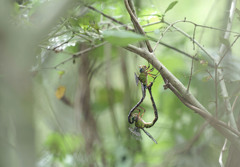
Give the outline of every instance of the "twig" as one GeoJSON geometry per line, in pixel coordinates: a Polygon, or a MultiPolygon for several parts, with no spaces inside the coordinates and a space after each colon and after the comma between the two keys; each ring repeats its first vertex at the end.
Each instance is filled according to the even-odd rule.
{"type": "MultiPolygon", "coordinates": [[[[177,30],[177,31],[181,33],[192,41],[196,44],[197,44],[199,48],[201,48],[202,51],[208,55],[211,59],[212,60],[214,61],[215,60],[210,53],[207,52],[206,49],[202,48],[204,47],[189,35],[185,32],[179,28],[174,26],[173,24],[172,26],[173,28],[177,30]]],[[[167,24],[168,25],[172,25],[170,24],[165,21],[163,22],[167,24]]]]}
{"type": "MultiPolygon", "coordinates": [[[[202,50],[204,48],[198,45],[200,45],[195,39],[195,32],[197,27],[199,27],[211,29],[215,30],[222,31],[235,34],[240,35],[240,33],[238,32],[231,31],[223,29],[212,27],[202,25],[198,24],[195,23],[191,21],[187,21],[186,18],[183,20],[179,20],[171,24],[167,23],[166,21],[162,20],[158,22],[153,23],[155,24],[160,23],[166,23],[168,26],[162,34],[154,48],[154,52],[156,48],[159,43],[159,42],[162,38],[165,33],[172,27],[176,29],[174,26],[175,24],[183,22],[186,23],[190,23],[194,25],[194,29],[193,36],[192,38],[190,38],[193,42],[193,46],[195,42],[202,50]]],[[[189,38],[190,36],[181,30],[180,32],[182,33],[189,38]]],[[[214,59],[210,56],[211,55],[207,53],[203,50],[212,60],[214,59]]],[[[195,47],[194,48],[195,50],[195,47]]]]}
{"type": "Polygon", "coordinates": [[[195,36],[196,28],[197,26],[195,24],[193,34],[193,50],[195,50],[195,45],[194,40],[195,42],[195,36]]]}
{"type": "Polygon", "coordinates": [[[51,50],[56,51],[56,49],[62,46],[67,43],[72,39],[74,38],[74,32],[71,37],[66,41],[57,46],[56,46],[51,50]]]}
{"type": "MultiPolygon", "coordinates": [[[[144,35],[145,37],[146,35],[143,29],[135,16],[132,11],[129,5],[128,0],[124,0],[125,5],[127,10],[129,14],[132,19],[132,23],[133,21],[136,26],[140,34],[144,35]]],[[[153,50],[148,40],[145,40],[146,45],[149,51],[149,52],[153,52],[153,50]]]]}
{"type": "Polygon", "coordinates": [[[234,110],[237,100],[239,96],[240,95],[236,96],[232,105],[232,112],[234,112],[234,110]]]}
{"type": "MultiPolygon", "coordinates": [[[[159,44],[160,44],[171,49],[184,55],[197,61],[200,61],[200,59],[199,59],[195,57],[195,58],[189,54],[185,52],[174,47],[160,41],[159,44]]],[[[126,25],[123,23],[119,21],[108,15],[107,15],[91,6],[89,9],[94,10],[94,11],[99,13],[103,15],[105,17],[111,20],[112,20],[112,21],[124,26],[125,27],[130,30],[131,28],[126,25]]],[[[161,21],[160,22],[156,22],[149,24],[141,26],[144,27],[150,26],[155,24],[164,23],[161,21]]],[[[157,39],[154,38],[150,36],[147,36],[149,39],[155,42],[157,42],[157,39]]],[[[208,66],[214,68],[214,67],[215,66],[210,63],[208,63],[208,66]]]]}
{"type": "Polygon", "coordinates": [[[102,12],[91,6],[89,6],[87,5],[86,7],[98,13],[99,13],[105,17],[121,25],[127,29],[130,29],[128,26],[121,22],[112,17],[107,15],[102,12]]]}
{"type": "MultiPolygon", "coordinates": [[[[180,20],[176,23],[182,23],[180,22],[185,23],[189,23],[194,25],[194,26],[203,28],[215,30],[224,32],[228,32],[236,35],[240,35],[240,32],[233,31],[219,28],[211,27],[212,26],[207,26],[199,24],[197,24],[191,21],[189,21],[185,19],[184,20],[180,20]]],[[[143,27],[151,26],[157,24],[164,23],[162,19],[161,21],[159,21],[151,23],[144,25],[141,26],[143,27]]]]}
{"type": "MultiPolygon", "coordinates": [[[[187,89],[187,94],[189,91],[189,89],[192,77],[193,69],[193,64],[194,66],[193,60],[195,59],[192,59],[191,70],[188,84],[187,89]]],[[[195,54],[194,58],[196,56],[195,54]]]]}
{"type": "Polygon", "coordinates": [[[225,139],[224,142],[223,146],[220,153],[219,159],[219,163],[221,167],[224,167],[223,160],[223,154],[225,150],[226,152],[227,139],[225,139]]]}
{"type": "MultiPolygon", "coordinates": [[[[208,11],[206,16],[202,25],[206,26],[207,21],[209,20],[210,16],[212,16],[212,12],[215,10],[213,10],[216,6],[216,2],[217,4],[218,0],[214,0],[214,1],[211,5],[210,9],[208,11]]],[[[198,41],[201,42],[205,31],[205,30],[204,26],[201,31],[199,36],[198,41]]]]}
{"type": "Polygon", "coordinates": [[[179,23],[177,22],[182,22],[182,20],[180,20],[175,22],[171,24],[169,24],[169,25],[161,34],[161,35],[156,44],[153,50],[154,51],[155,51],[160,41],[163,37],[164,35],[173,25],[179,23]]]}
{"type": "Polygon", "coordinates": [[[225,123],[215,118],[209,113],[208,113],[197,107],[192,105],[193,104],[191,104],[179,94],[177,90],[169,83],[170,84],[166,85],[168,89],[169,88],[183,103],[184,104],[188,107],[196,112],[208,121],[209,123],[213,125],[217,124],[231,131],[240,137],[240,133],[235,129],[232,128],[225,123]]]}
{"type": "Polygon", "coordinates": [[[240,141],[238,140],[238,136],[240,136],[240,134],[237,130],[230,127],[223,122],[215,118],[200,104],[190,92],[186,95],[186,89],[178,79],[174,76],[158,61],[154,55],[153,57],[153,53],[150,53],[145,50],[141,48],[138,48],[132,45],[128,45],[128,46],[124,48],[139,55],[150,62],[151,62],[154,67],[160,72],[162,76],[168,80],[170,84],[172,89],[171,89],[180,100],[189,108],[196,112],[200,115],[206,120],[219,132],[229,140],[234,143],[235,143],[239,151],[240,149],[240,141]]]}
{"type": "Polygon", "coordinates": [[[209,29],[216,30],[224,32],[232,33],[233,34],[240,35],[240,33],[238,32],[232,31],[228,29],[224,29],[212,27],[203,25],[197,24],[191,21],[185,20],[182,22],[190,23],[197,27],[205,28],[209,29]]]}
{"type": "Polygon", "coordinates": [[[213,81],[216,80],[214,78],[209,71],[208,69],[207,72],[209,74],[213,81]]]}
{"type": "MultiPolygon", "coordinates": [[[[221,80],[219,84],[222,92],[221,92],[223,97],[226,108],[228,115],[230,123],[231,126],[235,129],[237,129],[237,126],[236,121],[233,114],[231,105],[230,100],[226,86],[224,79],[222,80],[221,80]]],[[[230,35],[229,30],[231,30],[233,17],[234,16],[234,12],[236,7],[236,0],[232,0],[230,8],[229,15],[227,21],[227,30],[224,35],[224,39],[228,39],[230,35]]],[[[223,52],[226,50],[226,46],[223,44],[222,43],[219,49],[219,52],[222,57],[222,59],[219,59],[222,61],[223,58],[225,53],[223,52]]],[[[218,69],[218,75],[219,79],[222,78],[223,78],[223,73],[221,69],[218,69]]],[[[219,63],[215,61],[217,65],[219,63]]],[[[237,37],[235,41],[238,39],[237,37]]],[[[233,45],[235,43],[234,41],[233,45]]]]}
{"type": "Polygon", "coordinates": [[[233,46],[240,36],[239,34],[232,43],[227,49],[221,57],[218,63],[217,62],[217,66],[219,66],[223,59],[227,54],[228,52],[233,46]]]}
{"type": "Polygon", "coordinates": [[[108,42],[105,42],[101,43],[97,45],[93,46],[82,51],[78,52],[74,54],[69,58],[68,58],[60,63],[54,66],[53,68],[55,69],[59,66],[64,64],[69,61],[79,57],[85,54],[86,53],[91,51],[106,44],[108,42]]]}
{"type": "Polygon", "coordinates": [[[216,118],[218,118],[218,78],[219,80],[218,75],[218,67],[219,66],[215,65],[215,71],[214,69],[215,73],[215,77],[214,81],[215,85],[215,107],[216,105],[215,110],[216,118]]]}

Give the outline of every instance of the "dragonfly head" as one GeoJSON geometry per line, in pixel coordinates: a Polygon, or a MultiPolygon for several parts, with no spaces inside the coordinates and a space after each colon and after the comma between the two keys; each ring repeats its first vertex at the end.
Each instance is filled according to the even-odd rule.
{"type": "Polygon", "coordinates": [[[138,114],[136,113],[135,112],[132,116],[132,122],[134,122],[138,120],[138,114]]]}
{"type": "Polygon", "coordinates": [[[145,72],[147,68],[146,65],[140,65],[139,68],[140,73],[141,73],[145,72]]]}

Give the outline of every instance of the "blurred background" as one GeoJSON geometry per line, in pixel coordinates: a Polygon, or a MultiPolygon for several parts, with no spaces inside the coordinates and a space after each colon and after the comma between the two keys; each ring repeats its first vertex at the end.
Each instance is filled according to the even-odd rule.
{"type": "MultiPolygon", "coordinates": [[[[130,167],[134,166],[151,167],[159,166],[176,167],[206,166],[211,167],[219,166],[219,158],[224,142],[224,137],[219,134],[198,115],[183,105],[171,91],[162,89],[164,83],[160,75],[155,81],[152,89],[159,116],[158,122],[152,127],[146,130],[157,140],[158,144],[154,143],[148,136],[142,133],[142,140],[138,140],[130,133],[127,118],[129,111],[141,98],[141,86],[136,86],[134,74],[139,71],[139,65],[148,65],[147,61],[118,45],[117,34],[114,34],[113,42],[104,42],[103,30],[125,30],[124,26],[104,17],[101,12],[132,28],[131,20],[125,8],[124,1],[116,0],[85,1],[77,0],[18,0],[14,1],[2,0],[0,4],[0,45],[1,49],[0,74],[0,167],[33,166],[42,167],[103,166],[130,167]]],[[[163,19],[170,23],[185,19],[196,24],[209,26],[210,28],[197,27],[194,38],[212,55],[217,55],[220,44],[224,42],[232,43],[237,34],[231,33],[229,41],[224,41],[222,37],[224,32],[212,28],[225,29],[231,1],[204,0],[200,1],[184,0],[176,1],[175,7],[170,5],[174,1],[162,0],[156,0],[144,1],[138,0],[134,2],[140,23],[151,38],[151,43],[154,47],[156,42],[166,28],[167,24],[161,23],[151,25],[150,23],[159,22],[163,19]]],[[[201,50],[193,46],[193,42],[172,28],[163,37],[155,53],[158,59],[187,87],[191,73],[192,60],[189,56],[195,56],[202,61],[194,61],[194,65],[190,90],[199,101],[214,115],[215,109],[215,87],[213,79],[214,69],[207,64],[212,63],[201,50]]],[[[239,41],[236,41],[229,54],[230,58],[223,62],[226,68],[224,72],[232,104],[239,93],[239,41]]],[[[153,120],[154,116],[151,100],[148,93],[142,105],[146,110],[143,119],[149,122],[153,120]]],[[[183,22],[175,25],[192,37],[194,33],[194,24],[183,22]]],[[[236,10],[232,31],[238,31],[239,21],[239,10],[236,10]]],[[[219,115],[224,115],[225,108],[219,92],[219,115]]],[[[227,159],[228,151],[223,153],[223,162],[227,159]]],[[[128,43],[128,37],[120,39],[128,43]]],[[[240,105],[236,102],[235,109],[240,105]]],[[[237,110],[234,114],[239,115],[237,110]]]]}

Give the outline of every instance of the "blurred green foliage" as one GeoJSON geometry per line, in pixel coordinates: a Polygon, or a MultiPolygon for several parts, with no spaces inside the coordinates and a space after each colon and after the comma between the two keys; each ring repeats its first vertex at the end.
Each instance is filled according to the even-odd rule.
{"type": "MultiPolygon", "coordinates": [[[[188,167],[193,166],[218,166],[218,159],[224,139],[211,128],[207,126],[196,141],[192,143],[192,139],[196,136],[204,121],[200,116],[194,113],[184,106],[172,92],[163,89],[162,77],[158,77],[153,86],[153,94],[159,113],[159,121],[149,131],[157,141],[157,146],[145,135],[142,141],[135,140],[131,135],[128,129],[127,115],[129,111],[141,97],[140,87],[135,86],[134,74],[138,69],[138,65],[148,65],[146,61],[137,56],[118,47],[141,41],[147,38],[127,30],[121,25],[117,24],[98,13],[84,6],[84,4],[92,6],[109,16],[131,27],[130,18],[125,8],[123,1],[104,0],[98,1],[92,0],[90,1],[74,1],[75,4],[66,14],[60,18],[41,42],[35,56],[37,62],[33,65],[34,79],[34,92],[37,99],[34,105],[36,116],[37,136],[39,136],[37,147],[39,153],[38,166],[90,166],[92,159],[94,166],[115,166],[119,167],[142,166],[162,166],[177,167],[183,166],[188,167]],[[96,123],[96,128],[94,133],[98,134],[92,145],[91,154],[86,153],[84,135],[89,132],[84,132],[78,114],[77,109],[67,105],[56,98],[54,93],[58,86],[63,85],[67,88],[65,96],[72,104],[77,104],[76,98],[79,94],[79,85],[81,78],[79,68],[82,56],[70,58],[73,54],[83,51],[81,47],[83,43],[90,48],[95,46],[107,40],[110,44],[95,49],[88,53],[90,67],[83,72],[88,74],[90,89],[90,111],[96,123]],[[61,62],[70,59],[64,63],[61,62]]],[[[164,18],[170,22],[186,17],[196,23],[220,26],[219,19],[225,15],[219,12],[217,8],[224,9],[225,2],[219,2],[214,10],[209,4],[216,2],[205,0],[194,3],[190,0],[170,2],[166,0],[149,2],[135,1],[136,9],[141,25],[145,25],[144,29],[149,36],[158,39],[166,26],[162,23],[150,26],[146,24],[157,22],[164,18]]],[[[199,101],[214,114],[214,82],[209,74],[213,74],[213,69],[208,66],[209,61],[201,51],[194,50],[192,42],[174,30],[169,30],[161,41],[192,55],[196,54],[201,61],[195,62],[190,89],[199,101]]],[[[188,85],[192,60],[176,51],[160,45],[156,52],[157,58],[186,86],[188,85]]],[[[47,3],[47,0],[27,0],[20,3],[14,2],[14,20],[20,20],[23,25],[32,26],[31,19],[35,17],[36,11],[41,4],[47,3]]],[[[233,61],[224,60],[227,68],[225,76],[228,80],[230,96],[234,97],[239,94],[239,73],[233,73],[234,69],[239,69],[239,60],[233,61]]],[[[200,39],[204,35],[201,41],[206,48],[216,53],[217,41],[213,39],[219,32],[199,28],[196,32],[196,39],[200,39]]],[[[147,109],[143,119],[150,122],[154,116],[148,93],[142,105],[147,109]]],[[[177,25],[192,36],[193,32],[192,25],[181,24],[177,25]]],[[[221,103],[221,113],[225,112],[221,103]]],[[[152,46],[156,45],[152,41],[152,46]]]]}

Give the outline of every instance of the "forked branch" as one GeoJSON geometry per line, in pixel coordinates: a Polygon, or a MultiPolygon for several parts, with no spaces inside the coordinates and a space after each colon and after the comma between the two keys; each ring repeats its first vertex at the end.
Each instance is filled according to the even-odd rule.
{"type": "Polygon", "coordinates": [[[132,45],[128,45],[125,49],[137,54],[145,59],[153,65],[153,67],[157,69],[161,74],[164,78],[168,80],[170,86],[168,87],[183,103],[185,105],[189,108],[194,111],[206,120],[213,127],[220,133],[230,141],[236,144],[237,147],[240,151],[240,140],[239,142],[240,133],[235,129],[231,127],[230,127],[225,123],[215,118],[208,112],[206,108],[204,108],[198,100],[189,92],[187,92],[187,88],[158,60],[153,54],[149,52],[144,49],[136,47],[132,45]]]}

